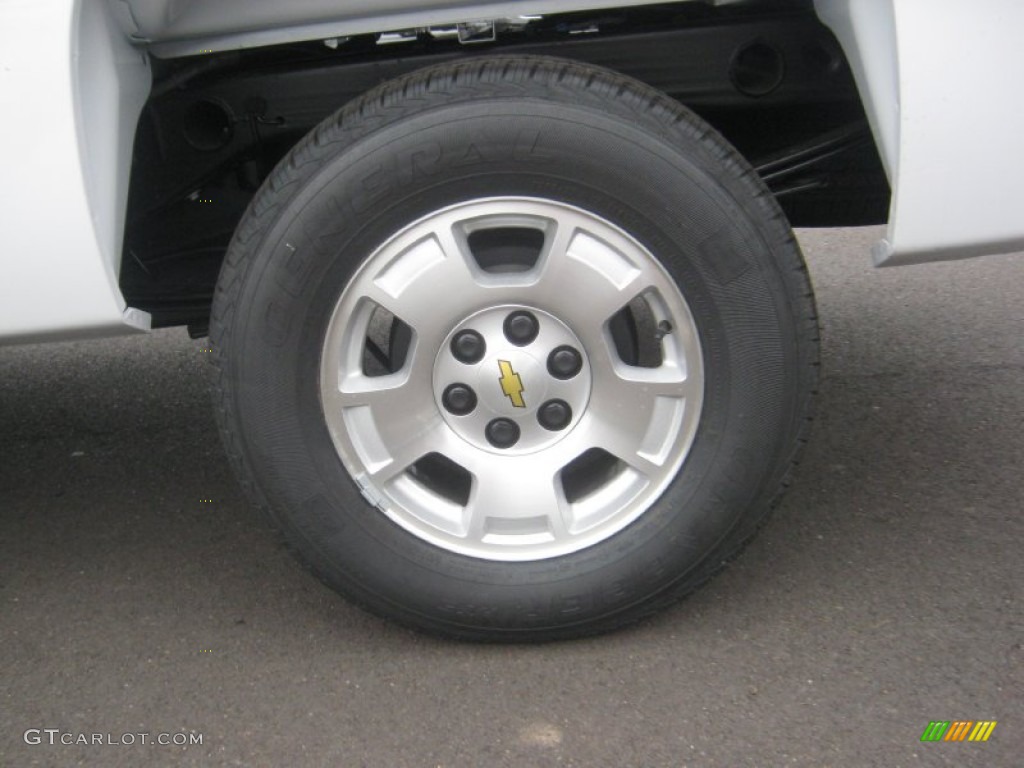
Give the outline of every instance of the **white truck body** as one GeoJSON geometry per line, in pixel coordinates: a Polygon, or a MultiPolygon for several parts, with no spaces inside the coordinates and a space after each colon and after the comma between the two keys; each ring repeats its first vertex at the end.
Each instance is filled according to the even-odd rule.
{"type": "MultiPolygon", "coordinates": [[[[107,2],[100,0],[7,0],[0,7],[0,147],[4,183],[0,195],[0,276],[0,341],[8,343],[137,332],[150,327],[147,313],[129,307],[117,285],[134,130],[151,85],[148,51],[167,57],[416,26],[638,4],[629,0],[525,0],[521,2],[471,3],[275,2],[107,2]]],[[[1024,5],[1016,0],[988,0],[977,4],[937,0],[815,0],[816,11],[840,41],[853,70],[893,192],[887,235],[875,248],[876,264],[891,265],[960,258],[1024,249],[1022,202],[1024,111],[1018,91],[1024,55],[1016,37],[1024,24],[1024,5]]]]}

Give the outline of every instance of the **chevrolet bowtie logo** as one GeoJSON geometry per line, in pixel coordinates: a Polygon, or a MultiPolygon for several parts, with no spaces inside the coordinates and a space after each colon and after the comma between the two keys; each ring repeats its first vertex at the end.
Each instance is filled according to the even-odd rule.
{"type": "Polygon", "coordinates": [[[502,391],[511,401],[514,407],[519,408],[525,408],[526,404],[522,396],[524,389],[520,375],[514,371],[510,362],[505,360],[499,360],[498,362],[501,373],[499,380],[502,391]]]}

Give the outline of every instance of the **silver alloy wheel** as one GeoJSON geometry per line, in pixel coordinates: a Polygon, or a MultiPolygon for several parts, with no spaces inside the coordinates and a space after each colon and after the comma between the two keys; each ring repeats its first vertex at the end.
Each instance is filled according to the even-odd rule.
{"type": "Polygon", "coordinates": [[[697,430],[705,382],[697,331],[683,296],[657,260],[631,236],[594,214],[560,202],[533,198],[486,198],[435,211],[396,234],[366,260],[344,290],[331,317],[322,350],[319,388],[324,416],[339,458],[371,504],[412,534],[446,550],[492,561],[529,561],[569,554],[603,541],[636,519],[656,501],[683,464],[697,430]],[[537,234],[538,250],[532,262],[482,263],[474,243],[488,229],[491,233],[526,232],[537,234]],[[656,346],[654,361],[630,359],[612,331],[613,319],[628,307],[637,307],[641,335],[656,346]],[[392,328],[392,367],[367,365],[368,349],[382,326],[392,328]],[[407,344],[394,343],[394,328],[406,329],[407,344]]]}

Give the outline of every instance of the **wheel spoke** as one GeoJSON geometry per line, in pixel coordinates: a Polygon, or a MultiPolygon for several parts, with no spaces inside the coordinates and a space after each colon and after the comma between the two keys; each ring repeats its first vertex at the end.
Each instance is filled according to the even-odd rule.
{"type": "Polygon", "coordinates": [[[354,445],[371,478],[378,482],[386,482],[435,449],[439,435],[446,431],[432,398],[429,382],[416,385],[417,378],[401,372],[382,377],[352,376],[345,381],[344,387],[325,398],[324,407],[326,419],[331,430],[344,429],[358,437],[354,445]]]}
{"type": "Polygon", "coordinates": [[[582,433],[588,436],[588,446],[603,449],[645,475],[655,476],[663,467],[678,431],[692,414],[694,398],[687,377],[677,367],[665,365],[654,369],[635,368],[618,364],[596,380],[587,414],[589,421],[582,433]]]}
{"type": "Polygon", "coordinates": [[[429,339],[446,332],[451,317],[464,313],[480,302],[485,288],[477,279],[476,268],[471,255],[464,250],[449,228],[439,224],[428,235],[410,243],[402,243],[397,253],[378,270],[368,285],[367,296],[414,328],[418,334],[429,339]],[[443,299],[445,312],[438,312],[438,304],[443,299]]]}
{"type": "Polygon", "coordinates": [[[557,472],[531,457],[504,457],[484,462],[475,462],[477,470],[474,474],[473,488],[466,509],[468,537],[477,541],[503,537],[533,537],[560,538],[565,535],[568,505],[557,472]]]}
{"type": "Polygon", "coordinates": [[[582,334],[587,329],[600,329],[608,319],[651,285],[643,269],[611,243],[582,230],[570,221],[561,221],[553,234],[537,290],[548,301],[558,307],[559,314],[582,334]],[[566,296],[571,296],[573,300],[566,301],[566,296]]]}

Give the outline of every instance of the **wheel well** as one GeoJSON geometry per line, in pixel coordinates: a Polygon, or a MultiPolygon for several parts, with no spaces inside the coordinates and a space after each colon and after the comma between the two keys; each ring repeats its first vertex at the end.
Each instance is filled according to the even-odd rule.
{"type": "Polygon", "coordinates": [[[718,6],[688,3],[547,16],[510,30],[488,43],[467,45],[425,29],[390,36],[368,35],[169,60],[154,59],[154,87],[137,128],[120,283],[129,305],[152,313],[154,326],[188,325],[195,334],[205,333],[213,290],[226,246],[246,206],[272,168],[303,135],[348,100],[393,77],[438,62],[495,53],[560,56],[599,65],[630,75],[671,95],[701,115],[744,154],[777,197],[794,226],[837,226],[884,222],[888,210],[889,188],[847,63],[838,43],[809,7],[763,3],[718,6]]]}

